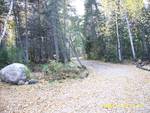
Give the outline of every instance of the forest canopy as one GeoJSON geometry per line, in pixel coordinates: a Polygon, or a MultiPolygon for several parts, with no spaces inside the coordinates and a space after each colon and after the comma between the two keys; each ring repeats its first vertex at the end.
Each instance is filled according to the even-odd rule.
{"type": "Polygon", "coordinates": [[[79,3],[77,2],[72,2],[72,0],[8,0],[1,0],[0,3],[0,62],[3,64],[9,64],[13,62],[17,62],[28,63],[32,62],[37,63],[45,63],[52,59],[65,63],[70,61],[71,58],[75,56],[79,59],[78,56],[87,56],[88,59],[94,59],[115,62],[121,62],[124,60],[136,60],[140,59],[145,60],[150,60],[150,29],[149,25],[150,17],[150,13],[149,0],[84,0],[81,2],[85,5],[80,9],[75,9],[77,5],[72,3],[79,3]],[[84,15],[78,14],[79,10],[85,13],[84,15]]]}

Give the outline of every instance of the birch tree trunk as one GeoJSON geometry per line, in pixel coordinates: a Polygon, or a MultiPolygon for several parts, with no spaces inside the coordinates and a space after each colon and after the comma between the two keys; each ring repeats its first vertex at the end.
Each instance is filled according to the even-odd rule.
{"type": "Polygon", "coordinates": [[[78,55],[77,51],[73,44],[73,42],[71,38],[71,34],[70,33],[69,41],[68,41],[70,46],[72,49],[76,57],[78,62],[82,68],[86,68],[85,67],[81,62],[78,55]]]}
{"type": "Polygon", "coordinates": [[[129,21],[127,13],[126,13],[125,17],[126,19],[128,31],[129,36],[130,40],[131,48],[134,61],[135,59],[136,61],[136,55],[134,46],[133,42],[133,38],[131,30],[129,21]]]}
{"type": "Polygon", "coordinates": [[[148,4],[150,4],[149,0],[143,0],[145,9],[148,9],[150,5],[148,4]]]}
{"type": "Polygon", "coordinates": [[[117,44],[118,56],[120,63],[122,60],[122,54],[121,47],[120,36],[119,31],[118,18],[118,13],[120,13],[120,0],[116,0],[115,3],[116,1],[116,5],[117,7],[115,15],[116,19],[116,28],[117,40],[117,44]]]}
{"type": "Polygon", "coordinates": [[[116,13],[116,28],[117,40],[117,44],[118,56],[120,63],[122,60],[122,55],[121,48],[120,37],[119,33],[118,20],[118,15],[116,13]]]}
{"type": "Polygon", "coordinates": [[[0,45],[1,43],[1,42],[4,37],[6,33],[8,20],[12,12],[13,8],[13,4],[14,0],[11,0],[10,4],[9,11],[4,22],[4,28],[2,34],[0,38],[0,45]]]}

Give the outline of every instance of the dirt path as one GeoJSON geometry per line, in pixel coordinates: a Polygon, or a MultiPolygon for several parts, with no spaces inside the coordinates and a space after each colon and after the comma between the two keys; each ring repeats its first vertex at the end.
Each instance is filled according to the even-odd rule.
{"type": "Polygon", "coordinates": [[[66,80],[62,82],[49,83],[44,81],[38,84],[30,86],[31,85],[23,86],[12,86],[4,85],[0,84],[0,113],[150,113],[150,72],[145,71],[138,69],[132,65],[127,65],[115,64],[105,63],[94,61],[82,61],[89,69],[92,74],[88,78],[80,80],[66,80]]]}

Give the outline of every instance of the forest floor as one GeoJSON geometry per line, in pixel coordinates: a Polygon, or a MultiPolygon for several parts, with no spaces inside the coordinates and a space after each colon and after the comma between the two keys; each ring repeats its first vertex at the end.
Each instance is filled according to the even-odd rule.
{"type": "Polygon", "coordinates": [[[116,64],[106,63],[95,61],[81,61],[86,65],[90,72],[89,77],[84,79],[67,79],[62,81],[58,81],[51,83],[41,80],[40,83],[33,85],[26,85],[20,86],[8,85],[0,83],[0,113],[150,113],[150,72],[139,69],[134,65],[128,64],[116,64]]]}

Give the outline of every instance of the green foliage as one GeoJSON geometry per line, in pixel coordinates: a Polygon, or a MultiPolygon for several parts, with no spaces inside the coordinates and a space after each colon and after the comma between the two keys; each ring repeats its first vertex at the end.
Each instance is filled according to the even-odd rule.
{"type": "Polygon", "coordinates": [[[144,9],[144,7],[143,0],[130,0],[120,1],[105,0],[97,1],[98,9],[92,7],[92,2],[91,0],[87,0],[86,4],[85,5],[85,9],[86,11],[84,21],[84,35],[86,39],[85,44],[85,48],[88,59],[95,59],[112,62],[118,62],[119,60],[119,55],[118,48],[121,52],[122,61],[123,60],[132,60],[133,55],[132,54],[131,40],[130,39],[129,29],[131,30],[131,34],[133,38],[133,44],[135,51],[136,57],[140,59],[144,57],[145,58],[150,59],[150,50],[149,19],[149,10],[144,9]],[[127,27],[127,22],[126,18],[128,17],[130,27],[127,27]],[[96,34],[91,30],[95,29],[96,34]],[[127,14],[128,16],[124,16],[127,14]],[[120,49],[119,47],[118,45],[120,45],[120,49]],[[118,27],[119,31],[117,29],[118,27]]]}
{"type": "Polygon", "coordinates": [[[125,3],[124,2],[125,6],[124,6],[128,11],[129,15],[130,15],[135,18],[138,19],[141,15],[143,6],[144,6],[143,0],[126,0],[124,1],[125,3]]]}
{"type": "Polygon", "coordinates": [[[4,13],[4,0],[1,0],[0,3],[0,15],[4,13]]]}
{"type": "Polygon", "coordinates": [[[54,61],[56,60],[52,60],[50,61],[48,62],[50,63],[44,64],[41,65],[42,69],[42,71],[46,73],[47,75],[51,75],[52,74],[53,75],[58,74],[63,71],[76,70],[78,69],[78,67],[75,63],[71,62],[70,62],[66,64],[64,64],[60,62],[54,61]]]}
{"type": "Polygon", "coordinates": [[[64,65],[60,62],[58,62],[54,60],[50,61],[48,62],[50,63],[44,64],[43,63],[42,68],[43,72],[44,72],[48,74],[54,74],[58,72],[62,69],[64,65]]]}
{"type": "Polygon", "coordinates": [[[0,48],[0,68],[1,68],[7,65],[15,62],[22,63],[23,62],[21,54],[23,52],[19,49],[17,48],[0,48]]]}
{"type": "Polygon", "coordinates": [[[25,72],[28,80],[29,79],[31,78],[31,71],[26,67],[25,72]]]}
{"type": "Polygon", "coordinates": [[[104,59],[106,62],[117,62],[116,51],[114,51],[110,49],[108,52],[108,54],[105,54],[104,59]]]}
{"type": "Polygon", "coordinates": [[[42,64],[41,67],[42,67],[42,71],[46,73],[51,73],[50,68],[49,70],[49,65],[47,64],[42,64]]]}
{"type": "Polygon", "coordinates": [[[6,65],[8,64],[9,59],[7,50],[5,49],[0,48],[0,68],[1,68],[6,65]]]}
{"type": "Polygon", "coordinates": [[[17,48],[8,48],[7,50],[9,59],[9,63],[17,62],[22,63],[23,62],[22,55],[22,50],[17,48]]]}
{"type": "Polygon", "coordinates": [[[63,64],[59,62],[57,62],[53,60],[54,61],[50,61],[49,63],[41,65],[42,69],[46,76],[45,77],[46,80],[50,80],[50,82],[53,82],[55,80],[60,80],[68,78],[74,79],[78,78],[82,78],[87,77],[87,76],[86,72],[84,75],[84,71],[86,70],[79,68],[79,67],[76,63],[72,62],[69,62],[65,64],[63,64]]]}

